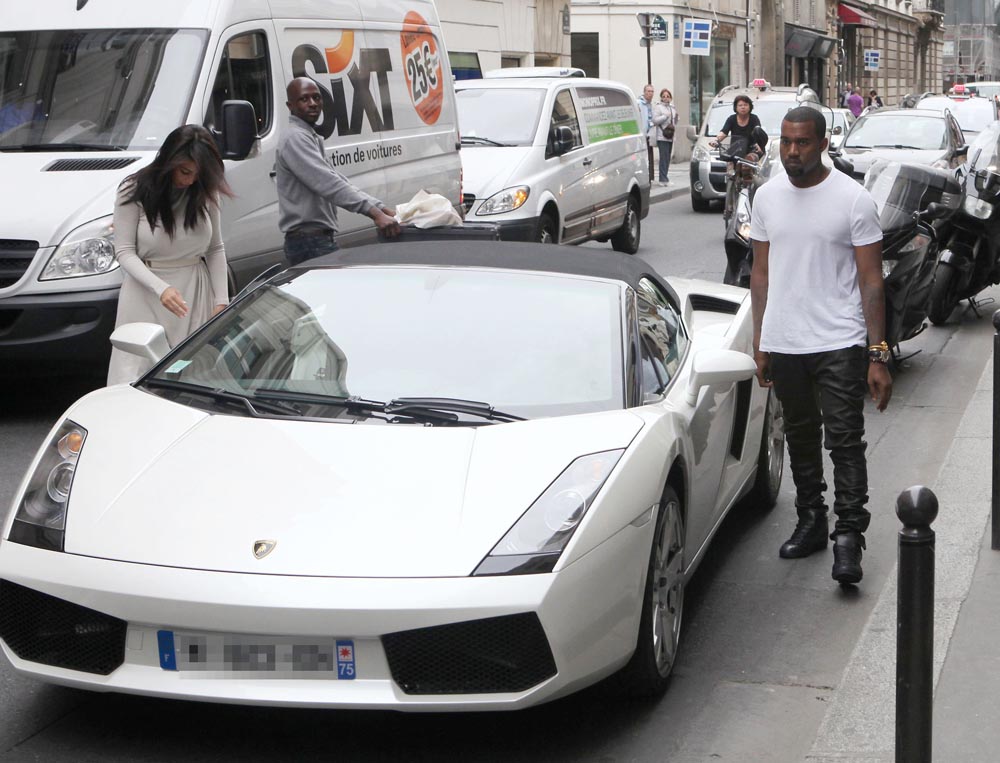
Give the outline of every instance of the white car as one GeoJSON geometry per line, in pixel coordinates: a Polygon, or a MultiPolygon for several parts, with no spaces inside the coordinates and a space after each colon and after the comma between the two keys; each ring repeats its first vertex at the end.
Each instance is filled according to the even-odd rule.
{"type": "Polygon", "coordinates": [[[44,680],[89,689],[232,703],[415,710],[515,709],[564,696],[617,671],[637,694],[663,691],[677,652],[686,584],[727,512],[738,503],[772,506],[781,483],[784,439],[779,406],[754,380],[748,291],[703,281],[663,280],[640,259],[576,248],[552,256],[540,244],[423,243],[360,247],[292,269],[254,288],[167,356],[161,328],[146,323],[118,327],[115,345],[157,361],[139,382],[95,391],[74,404],[53,429],[18,490],[0,542],[0,644],[15,669],[44,680]]]}

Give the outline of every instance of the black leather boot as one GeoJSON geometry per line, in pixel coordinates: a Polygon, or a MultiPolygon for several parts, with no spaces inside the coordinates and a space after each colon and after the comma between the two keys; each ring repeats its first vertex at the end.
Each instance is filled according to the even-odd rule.
{"type": "Polygon", "coordinates": [[[832,572],[832,577],[843,585],[856,584],[861,581],[863,574],[861,565],[862,549],[866,548],[864,538],[859,532],[848,532],[835,535],[833,551],[834,561],[832,572]]]}
{"type": "Polygon", "coordinates": [[[797,525],[790,538],[780,547],[779,554],[780,558],[801,558],[826,548],[827,544],[829,531],[826,511],[821,509],[800,509],[797,525]]]}

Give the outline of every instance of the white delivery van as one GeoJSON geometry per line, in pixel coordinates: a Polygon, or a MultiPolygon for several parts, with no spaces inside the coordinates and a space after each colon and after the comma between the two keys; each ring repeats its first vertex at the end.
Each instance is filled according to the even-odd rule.
{"type": "MultiPolygon", "coordinates": [[[[0,172],[4,189],[0,213],[0,372],[104,372],[122,275],[113,256],[112,210],[118,183],[150,162],[169,131],[185,123],[205,124],[215,131],[226,158],[227,178],[237,196],[223,204],[223,232],[234,290],[272,263],[283,261],[274,176],[275,149],[289,121],[284,87],[296,75],[314,78],[323,96],[323,115],[316,129],[324,135],[330,161],[361,188],[394,206],[423,188],[460,203],[461,172],[452,78],[433,1],[421,0],[172,0],[163,3],[128,0],[33,0],[29,3],[5,3],[0,20],[0,172]]],[[[371,219],[340,210],[341,244],[375,239],[371,219]]]]}
{"type": "Polygon", "coordinates": [[[537,76],[545,72],[533,71],[529,78],[500,77],[456,82],[456,96],[462,145],[465,219],[497,223],[502,240],[530,240],[559,243],[578,243],[592,239],[612,242],[614,249],[634,254],[640,243],[640,220],[648,214],[650,186],[646,147],[637,100],[629,88],[619,83],[581,77],[571,70],[554,70],[558,76],[537,76]]]}

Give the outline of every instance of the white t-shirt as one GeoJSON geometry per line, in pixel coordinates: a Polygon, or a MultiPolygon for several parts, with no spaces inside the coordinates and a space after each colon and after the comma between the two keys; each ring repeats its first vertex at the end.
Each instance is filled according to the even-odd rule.
{"type": "Polygon", "coordinates": [[[801,354],[835,350],[866,343],[867,330],[862,309],[854,248],[881,241],[882,235],[877,208],[869,192],[845,174],[834,170],[818,185],[802,189],[794,187],[784,173],[760,187],[754,198],[750,236],[756,241],[769,242],[767,301],[761,329],[760,351],[801,354]]]}

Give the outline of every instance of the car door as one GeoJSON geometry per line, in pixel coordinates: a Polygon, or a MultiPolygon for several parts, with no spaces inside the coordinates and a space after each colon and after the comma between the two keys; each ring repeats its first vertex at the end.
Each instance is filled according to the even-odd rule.
{"type": "Polygon", "coordinates": [[[567,243],[584,240],[589,237],[593,214],[593,205],[587,179],[593,161],[586,153],[576,106],[570,86],[566,85],[558,89],[554,94],[546,136],[545,163],[545,180],[543,184],[556,198],[561,218],[560,242],[567,243]],[[573,137],[573,144],[567,152],[557,156],[554,149],[555,135],[557,127],[568,127],[573,137]]]}
{"type": "Polygon", "coordinates": [[[212,68],[213,76],[211,87],[205,94],[203,109],[205,127],[216,130],[221,127],[222,103],[226,100],[246,100],[254,106],[259,140],[249,156],[242,160],[225,160],[226,178],[234,193],[234,197],[224,199],[222,205],[222,227],[228,261],[238,289],[270,264],[283,260],[283,240],[278,228],[277,195],[272,172],[279,135],[276,104],[283,104],[285,99],[279,71],[274,71],[277,47],[273,26],[270,21],[254,21],[229,27],[221,34],[212,68]]]}

